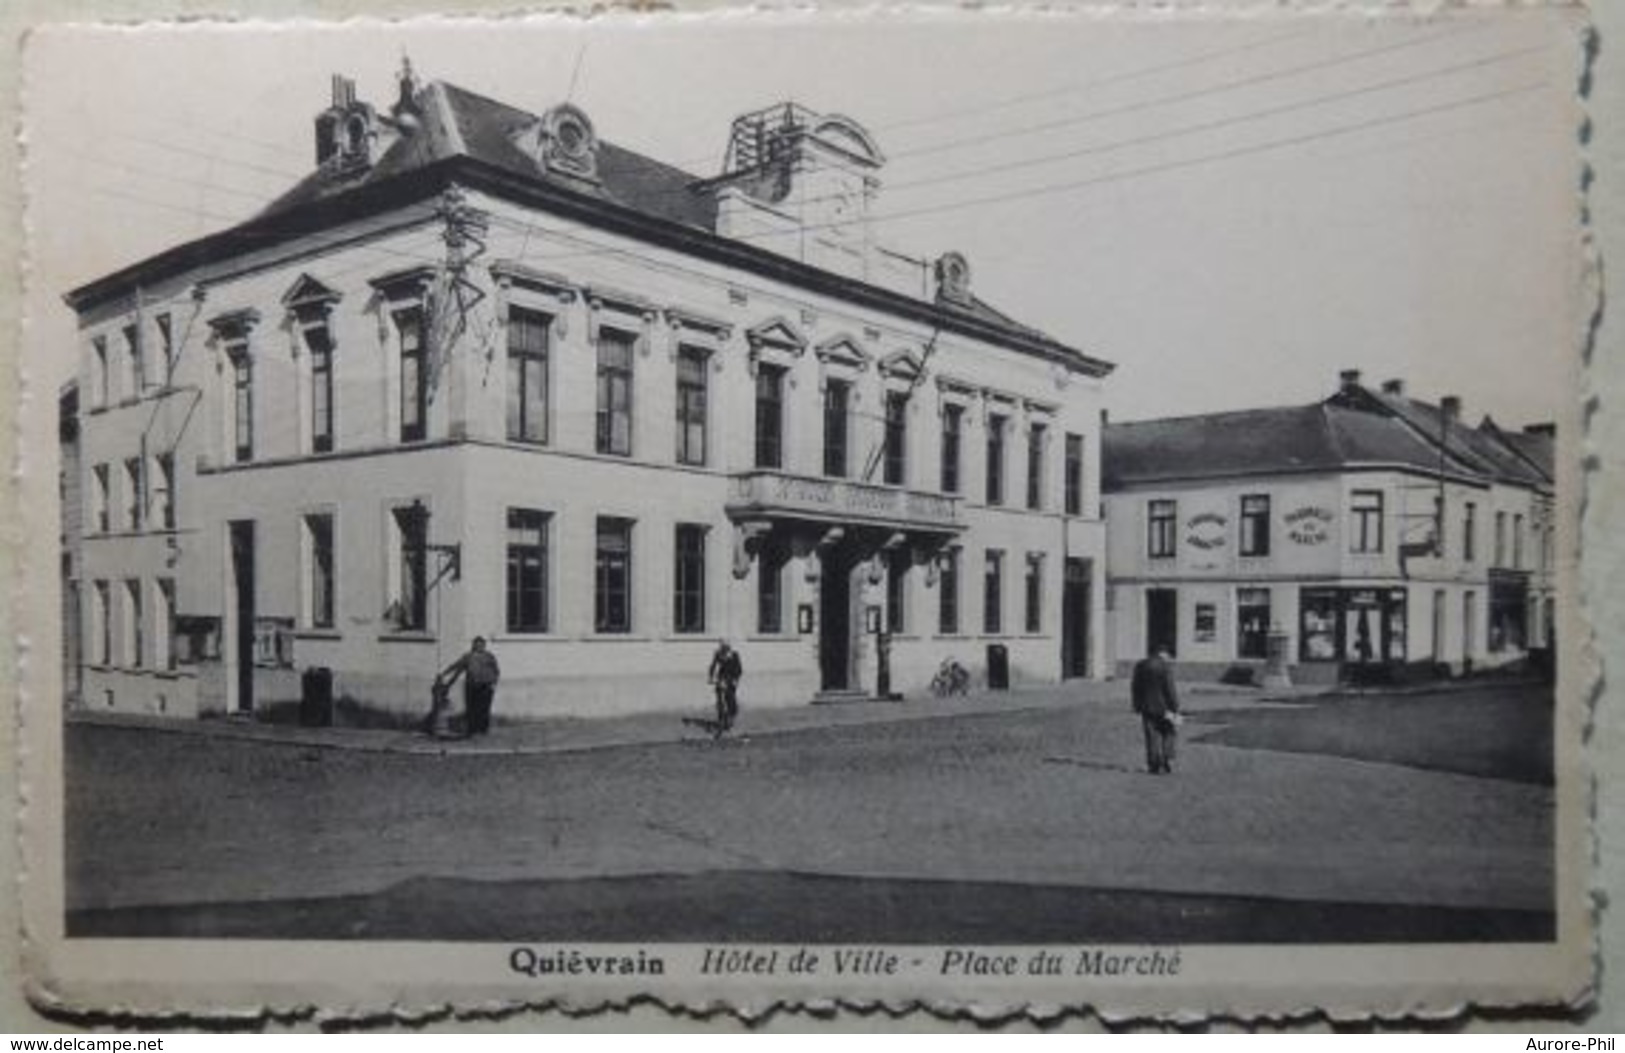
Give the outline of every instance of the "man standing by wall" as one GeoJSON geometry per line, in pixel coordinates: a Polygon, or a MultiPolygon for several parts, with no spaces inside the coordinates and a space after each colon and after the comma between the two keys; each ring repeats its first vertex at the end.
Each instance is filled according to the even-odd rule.
{"type": "Polygon", "coordinates": [[[495,656],[487,650],[485,637],[475,637],[470,650],[459,658],[443,672],[438,679],[443,688],[448,690],[460,675],[466,674],[465,687],[465,731],[468,736],[488,734],[490,724],[490,714],[494,699],[494,690],[500,678],[500,668],[495,656]]]}
{"type": "Polygon", "coordinates": [[[1170,774],[1176,750],[1179,704],[1172,669],[1169,663],[1170,653],[1166,645],[1159,645],[1152,654],[1135,665],[1132,677],[1132,707],[1142,718],[1148,770],[1154,774],[1170,774]]]}

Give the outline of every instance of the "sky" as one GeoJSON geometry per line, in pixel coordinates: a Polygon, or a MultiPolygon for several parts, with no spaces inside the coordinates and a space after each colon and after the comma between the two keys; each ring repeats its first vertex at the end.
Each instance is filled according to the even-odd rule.
{"type": "Polygon", "coordinates": [[[25,55],[25,139],[30,249],[30,365],[52,387],[73,372],[74,324],[61,293],[124,265],[247,218],[314,166],[313,117],[328,105],[332,72],[355,78],[360,97],[387,108],[404,54],[417,71],[537,112],[567,98],[588,112],[600,137],[706,176],[718,172],[732,117],[785,99],[858,120],[886,154],[877,209],[880,240],[919,257],[957,249],[969,258],[976,294],[1021,320],[1118,366],[1105,389],[1114,420],[1315,401],[1331,392],[1342,369],[1359,368],[1369,383],[1402,376],[1417,397],[1461,396],[1467,416],[1514,426],[1566,416],[1575,397],[1577,35],[1555,11],[1499,9],[1437,20],[1352,15],[1131,19],[1056,13],[626,15],[475,22],[421,21],[53,28],[30,37],[25,55]]]}

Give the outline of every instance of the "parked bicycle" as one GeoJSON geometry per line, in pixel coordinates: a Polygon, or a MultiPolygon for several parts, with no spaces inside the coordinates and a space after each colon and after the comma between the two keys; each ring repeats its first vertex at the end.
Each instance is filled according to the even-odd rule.
{"type": "Polygon", "coordinates": [[[931,683],[932,693],[938,697],[946,697],[952,695],[965,695],[970,685],[970,672],[954,659],[950,657],[943,661],[931,683]]]}

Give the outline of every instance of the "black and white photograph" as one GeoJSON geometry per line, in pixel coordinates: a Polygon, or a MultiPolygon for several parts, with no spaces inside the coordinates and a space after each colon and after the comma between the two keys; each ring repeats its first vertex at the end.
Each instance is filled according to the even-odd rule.
{"type": "Polygon", "coordinates": [[[313,989],[428,1003],[656,996],[674,1005],[888,997],[976,1007],[1095,1005],[1172,1011],[1420,1008],[1568,1000],[1589,984],[1576,489],[1585,309],[1579,155],[1585,24],[1571,8],[1231,16],[939,10],[50,26],[30,36],[22,61],[28,280],[23,386],[54,441],[26,451],[32,563],[36,612],[23,717],[35,990],[78,1005],[275,1005],[313,989]]]}

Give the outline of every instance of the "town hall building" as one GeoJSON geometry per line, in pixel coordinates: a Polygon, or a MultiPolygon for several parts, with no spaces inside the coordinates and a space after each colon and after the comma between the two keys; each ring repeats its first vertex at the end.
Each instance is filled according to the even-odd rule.
{"type": "Polygon", "coordinates": [[[1112,364],[1004,315],[978,296],[964,256],[921,259],[880,241],[874,215],[885,157],[858,123],[786,103],[735,120],[721,172],[698,176],[601,140],[587,114],[568,104],[535,115],[443,82],[422,83],[405,68],[392,106],[368,105],[341,76],[315,126],[315,169],[246,223],[148,258],[67,294],[79,320],[78,371],[71,393],[74,519],[64,527],[78,705],[115,712],[266,715],[299,699],[308,670],[330,670],[333,696],[357,715],[422,713],[435,674],[482,634],[502,663],[498,716],[585,715],[708,705],[705,668],[720,637],[743,654],[747,706],[922,692],[944,658],[962,661],[983,684],[1107,675],[1100,475],[1102,385],[1112,364]]]}

